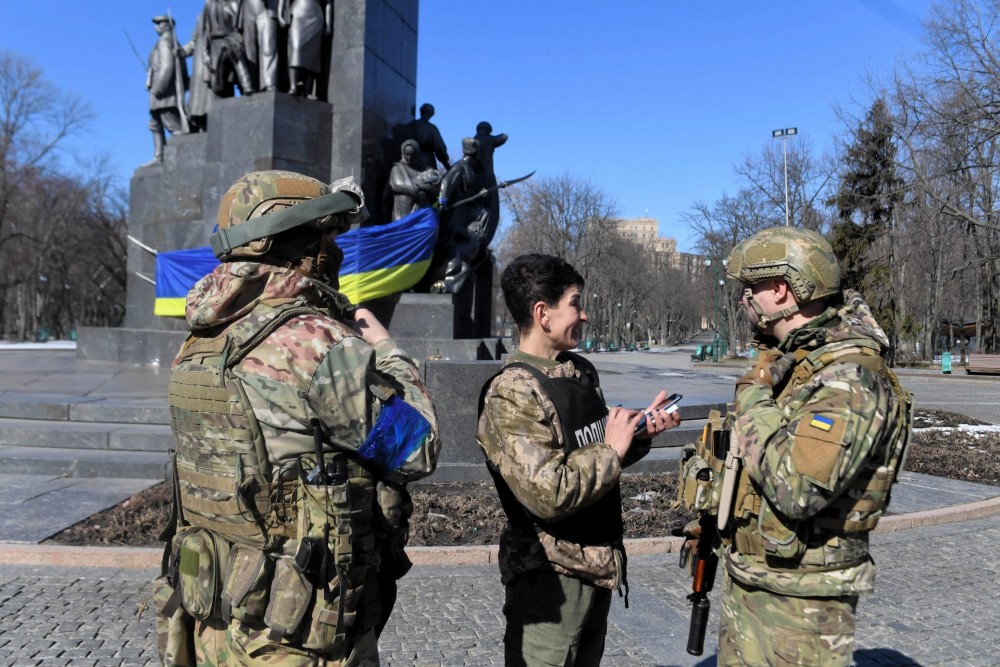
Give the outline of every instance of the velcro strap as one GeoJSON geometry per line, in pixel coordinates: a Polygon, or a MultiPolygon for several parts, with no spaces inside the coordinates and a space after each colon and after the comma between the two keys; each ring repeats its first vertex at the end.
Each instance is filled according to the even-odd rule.
{"type": "Polygon", "coordinates": [[[825,517],[817,517],[813,523],[817,528],[825,530],[832,530],[843,533],[850,533],[865,532],[874,529],[882,514],[873,514],[862,520],[850,520],[841,518],[825,517]]]}
{"type": "Polygon", "coordinates": [[[829,506],[834,508],[844,515],[852,511],[869,512],[876,511],[882,508],[884,504],[884,499],[863,499],[839,498],[829,506]]]}
{"type": "Polygon", "coordinates": [[[254,523],[242,522],[238,523],[212,520],[200,514],[188,513],[186,506],[184,509],[184,517],[186,521],[192,525],[210,530],[225,536],[248,537],[255,536],[259,536],[261,532],[259,527],[254,523]]]}
{"type": "MultiPolygon", "coordinates": [[[[181,480],[202,488],[233,493],[235,492],[236,486],[235,477],[224,475],[209,475],[178,466],[178,472],[181,480]]],[[[265,493],[269,494],[269,485],[263,484],[261,494],[265,493]]]]}
{"type": "Polygon", "coordinates": [[[182,389],[178,389],[170,392],[170,406],[198,412],[213,412],[223,414],[229,414],[228,406],[230,394],[227,388],[216,386],[203,386],[188,384],[184,384],[182,389]],[[205,405],[206,401],[218,405],[210,410],[210,406],[205,405]]]}
{"type": "Polygon", "coordinates": [[[734,533],[733,544],[738,553],[754,556],[763,559],[766,553],[762,541],[758,532],[754,530],[739,530],[734,533]]]}
{"type": "Polygon", "coordinates": [[[341,191],[308,200],[273,213],[249,220],[233,227],[217,230],[209,240],[215,257],[221,258],[234,249],[268,236],[272,236],[305,224],[339,213],[353,211],[359,208],[359,203],[354,195],[341,191]]]}
{"type": "Polygon", "coordinates": [[[159,612],[162,617],[168,619],[172,618],[179,607],[182,599],[180,586],[174,586],[168,599],[160,610],[159,612]]]}
{"type": "MultiPolygon", "coordinates": [[[[224,500],[214,500],[196,496],[182,492],[182,503],[185,508],[195,511],[219,515],[241,516],[249,510],[242,501],[235,497],[224,500]]],[[[266,507],[269,502],[269,496],[255,496],[254,500],[258,507],[266,507]]]]}

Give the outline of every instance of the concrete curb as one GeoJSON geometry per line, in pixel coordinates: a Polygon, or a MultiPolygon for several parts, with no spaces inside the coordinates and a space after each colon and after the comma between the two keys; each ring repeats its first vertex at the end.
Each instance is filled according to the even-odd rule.
{"type": "MultiPolygon", "coordinates": [[[[160,567],[162,549],[129,547],[78,547],[43,544],[0,543],[0,563],[12,565],[95,568],[156,569],[160,567]]],[[[1000,514],[1000,496],[985,500],[926,511],[886,516],[879,523],[875,533],[889,533],[916,528],[983,518],[1000,514]]],[[[438,567],[486,565],[497,563],[498,545],[477,546],[429,547],[415,546],[407,548],[407,553],[416,567],[438,567]]],[[[626,539],[627,550],[630,556],[666,554],[679,552],[683,539],[674,537],[626,539]]]]}

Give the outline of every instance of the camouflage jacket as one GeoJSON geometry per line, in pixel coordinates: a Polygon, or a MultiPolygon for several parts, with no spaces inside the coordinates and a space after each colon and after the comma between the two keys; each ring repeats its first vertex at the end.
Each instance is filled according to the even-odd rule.
{"type": "MultiPolygon", "coordinates": [[[[563,431],[554,405],[542,391],[538,382],[527,370],[514,368],[499,374],[487,392],[477,431],[478,443],[522,505],[539,518],[551,521],[563,519],[593,503],[616,487],[623,467],[612,447],[602,442],[582,446],[567,456],[563,449],[563,431]]],[[[578,577],[607,588],[615,588],[621,583],[624,549],[612,544],[586,546],[558,539],[544,532],[518,530],[508,523],[500,539],[499,561],[502,582],[506,584],[523,572],[539,569],[550,569],[562,574],[578,577]]],[[[524,362],[541,369],[550,377],[579,377],[579,372],[570,361],[560,362],[515,352],[504,363],[524,362]]],[[[636,439],[624,464],[629,465],[648,453],[650,440],[636,439]]]]}
{"type": "MultiPolygon", "coordinates": [[[[303,314],[278,327],[232,369],[241,381],[262,430],[275,479],[295,479],[299,472],[299,458],[314,451],[310,420],[320,420],[330,448],[352,455],[362,446],[381,409],[380,401],[367,390],[370,369],[382,378],[430,423],[431,433],[406,459],[393,483],[426,477],[434,470],[440,445],[434,408],[413,361],[389,339],[370,345],[338,318],[354,309],[344,295],[291,270],[252,262],[225,262],[197,283],[188,296],[186,317],[194,335],[223,336],[284,304],[308,304],[331,314],[303,314]]],[[[406,501],[397,493],[385,493],[381,484],[371,507],[358,507],[370,523],[372,513],[398,518],[400,507],[375,507],[380,499],[395,498],[400,504],[406,501]]],[[[289,543],[285,550],[294,553],[295,544],[289,543]]]]}
{"type": "Polygon", "coordinates": [[[873,589],[875,567],[868,553],[868,535],[888,503],[889,490],[899,468],[911,426],[909,398],[879,358],[889,342],[859,294],[846,290],[842,307],[833,307],[786,336],[777,347],[783,353],[795,352],[799,363],[775,388],[752,384],[738,394],[731,426],[734,436],[751,452],[744,461],[751,484],[745,485],[746,496],[738,499],[732,529],[727,556],[727,570],[736,580],[783,594],[801,596],[832,596],[866,594],[873,589]],[[874,360],[875,364],[859,363],[861,358],[874,360]]]}

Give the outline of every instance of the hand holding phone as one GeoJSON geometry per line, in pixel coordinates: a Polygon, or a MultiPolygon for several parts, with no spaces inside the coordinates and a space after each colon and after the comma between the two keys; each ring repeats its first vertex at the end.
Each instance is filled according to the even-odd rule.
{"type": "MultiPolygon", "coordinates": [[[[653,408],[654,411],[670,411],[683,398],[681,394],[674,393],[665,398],[664,401],[653,408]]],[[[647,418],[650,413],[647,412],[646,414],[636,427],[634,433],[639,434],[646,432],[647,428],[647,418]]]]}

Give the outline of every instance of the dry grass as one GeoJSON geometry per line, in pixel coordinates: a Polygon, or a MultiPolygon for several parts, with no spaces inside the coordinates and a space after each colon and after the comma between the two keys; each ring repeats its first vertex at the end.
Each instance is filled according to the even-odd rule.
{"type": "MultiPolygon", "coordinates": [[[[492,484],[487,482],[415,485],[411,487],[414,509],[411,525],[410,544],[431,546],[452,545],[496,544],[504,523],[504,516],[492,484]]],[[[906,466],[907,470],[950,478],[1000,486],[1000,433],[956,429],[960,424],[984,424],[977,420],[952,413],[920,410],[917,416],[915,433],[906,466]]],[[[170,487],[163,483],[87,519],[54,536],[50,542],[72,545],[108,546],[160,546],[157,537],[170,514],[170,487]]],[[[683,524],[688,517],[671,508],[676,492],[676,474],[666,473],[657,475],[625,475],[622,481],[623,507],[627,537],[654,537],[668,535],[671,528],[683,524]]]]}

